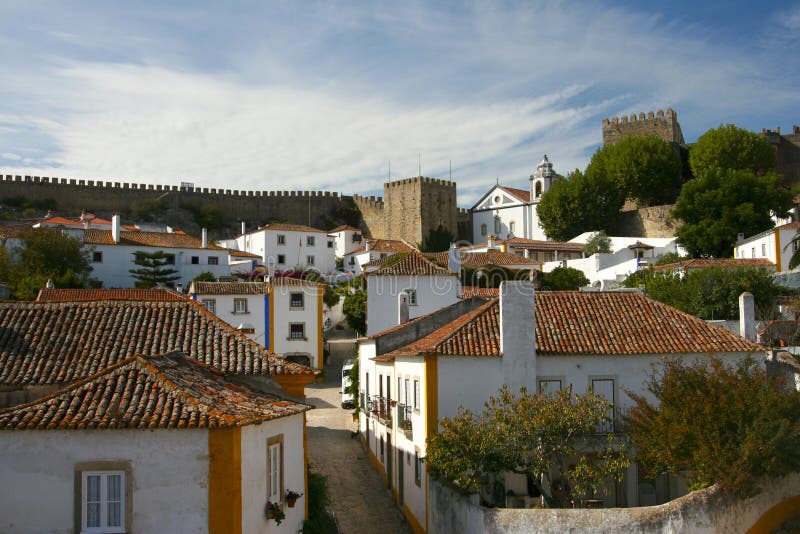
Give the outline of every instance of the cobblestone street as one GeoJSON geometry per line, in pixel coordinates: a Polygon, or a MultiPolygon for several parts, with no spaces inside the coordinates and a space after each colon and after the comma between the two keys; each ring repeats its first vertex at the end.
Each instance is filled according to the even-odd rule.
{"type": "Polygon", "coordinates": [[[325,383],[313,384],[306,388],[307,402],[316,407],[308,413],[307,421],[309,466],[312,471],[327,476],[331,505],[341,530],[345,534],[377,534],[412,533],[410,528],[394,502],[389,491],[369,461],[357,437],[351,435],[357,428],[351,417],[351,410],[343,410],[340,405],[340,377],[343,360],[332,357],[325,371],[325,383]]]}

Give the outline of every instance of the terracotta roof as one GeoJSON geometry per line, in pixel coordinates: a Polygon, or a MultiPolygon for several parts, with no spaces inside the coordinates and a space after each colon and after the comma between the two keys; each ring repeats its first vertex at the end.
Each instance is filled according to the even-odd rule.
{"type": "MultiPolygon", "coordinates": [[[[405,252],[409,252],[415,249],[404,242],[399,240],[378,239],[376,240],[366,240],[370,245],[370,252],[385,253],[393,253],[393,254],[405,252]]],[[[366,252],[366,245],[365,245],[348,254],[360,254],[366,252]]]]}
{"type": "Polygon", "coordinates": [[[584,245],[580,243],[563,242],[551,241],[533,240],[517,237],[502,240],[497,243],[506,243],[513,248],[535,250],[559,250],[579,252],[583,249],[584,245]]]}
{"type": "Polygon", "coordinates": [[[521,189],[504,186],[500,186],[500,187],[519,200],[526,203],[530,203],[530,191],[521,189]]]}
{"type": "MultiPolygon", "coordinates": [[[[138,246],[161,248],[174,248],[203,249],[201,239],[181,233],[148,232],[138,231],[121,231],[119,244],[114,242],[110,230],[86,229],[84,233],[84,243],[88,244],[105,245],[138,246]]],[[[209,242],[206,250],[228,251],[228,249],[209,242]]]]}
{"type": "Polygon", "coordinates": [[[349,231],[360,232],[362,231],[358,228],[352,226],[346,225],[341,225],[327,232],[329,234],[337,233],[343,231],[349,231]]]}
{"type": "Polygon", "coordinates": [[[473,297],[477,297],[492,298],[499,296],[499,288],[482,288],[475,286],[462,286],[461,293],[461,298],[465,299],[473,297]]]}
{"type": "Polygon", "coordinates": [[[692,270],[713,267],[736,268],[759,268],[757,267],[775,270],[775,264],[765,258],[743,258],[737,259],[727,258],[713,259],[698,258],[696,259],[689,259],[679,262],[655,266],[653,271],[668,271],[684,269],[692,270]]]}
{"type": "Polygon", "coordinates": [[[369,276],[402,275],[430,276],[437,275],[445,275],[458,276],[457,274],[445,268],[439,266],[415,250],[400,256],[396,255],[386,259],[383,267],[375,271],[367,274],[369,276]]]}
{"type": "MultiPolygon", "coordinates": [[[[535,296],[535,313],[536,353],[544,355],[610,355],[722,353],[727,352],[752,352],[763,351],[764,347],[748,341],[718,326],[708,324],[703,320],[633,292],[538,292],[535,296]]],[[[485,356],[499,356],[499,299],[494,299],[478,310],[468,313],[418,341],[380,357],[391,358],[400,355],[417,355],[431,353],[446,355],[485,356]]]]}
{"type": "Polygon", "coordinates": [[[265,230],[278,231],[290,231],[314,233],[320,233],[327,234],[326,231],[300,224],[278,223],[273,223],[258,228],[258,229],[247,233],[252,233],[265,230]]]}
{"type": "MultiPolygon", "coordinates": [[[[108,226],[110,228],[113,224],[111,220],[96,217],[90,214],[85,214],[90,216],[86,218],[80,217],[73,219],[57,216],[46,217],[38,222],[37,224],[44,226],[60,226],[83,227],[84,223],[88,223],[92,225],[108,226]]],[[[138,230],[138,227],[134,225],[122,225],[122,228],[129,230],[138,230]]]]}
{"type": "Polygon", "coordinates": [[[30,228],[26,226],[12,226],[4,225],[0,227],[0,239],[5,239],[18,237],[20,233],[30,228]]]}
{"type": "Polygon", "coordinates": [[[235,257],[240,257],[260,259],[263,257],[260,255],[240,250],[228,249],[229,255],[235,257]]]}
{"type": "Polygon", "coordinates": [[[787,230],[796,229],[800,228],[800,221],[794,221],[778,227],[778,229],[783,230],[787,230]]]}
{"type": "Polygon", "coordinates": [[[245,294],[254,295],[261,295],[266,294],[267,290],[270,286],[322,287],[326,284],[324,284],[296,278],[284,277],[277,277],[272,279],[270,283],[264,282],[193,282],[190,291],[197,294],[204,295],[241,295],[245,294]]]}
{"type": "Polygon", "coordinates": [[[175,353],[161,356],[133,356],[41,399],[14,407],[0,410],[0,430],[102,429],[160,429],[237,427],[301,413],[311,408],[302,404],[256,393],[245,386],[234,385],[226,381],[219,372],[199,361],[175,353]]]}
{"type": "MultiPolygon", "coordinates": [[[[510,253],[506,253],[494,250],[490,250],[486,252],[461,252],[461,267],[477,268],[489,265],[509,266],[510,265],[525,265],[533,267],[541,264],[532,259],[510,253]]],[[[436,262],[444,266],[448,266],[449,256],[449,251],[445,251],[432,254],[431,255],[436,262]]]]}
{"type": "Polygon", "coordinates": [[[212,314],[196,301],[186,300],[167,302],[139,301],[47,302],[0,302],[0,385],[35,385],[66,384],[85,377],[134,354],[158,354],[173,351],[184,352],[226,373],[248,375],[312,375],[312,369],[280,358],[212,314]]]}
{"type": "Polygon", "coordinates": [[[654,246],[644,243],[638,240],[636,242],[632,244],[627,247],[629,249],[652,249],[655,247],[654,246]]]}
{"type": "Polygon", "coordinates": [[[95,289],[51,289],[45,288],[40,290],[36,301],[63,302],[93,301],[104,300],[126,300],[149,301],[177,301],[186,300],[187,297],[169,288],[135,289],[110,289],[105,288],[95,289]]]}

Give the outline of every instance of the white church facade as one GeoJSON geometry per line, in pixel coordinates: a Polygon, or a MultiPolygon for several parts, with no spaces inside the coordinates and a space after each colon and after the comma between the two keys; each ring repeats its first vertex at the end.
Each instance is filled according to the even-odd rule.
{"type": "Polygon", "coordinates": [[[551,163],[545,155],[529,179],[530,183],[528,190],[513,188],[498,184],[492,187],[471,209],[473,228],[473,243],[485,243],[490,235],[499,240],[517,237],[528,239],[546,241],[547,237],[539,224],[536,208],[544,192],[548,190],[557,176],[551,163]]]}

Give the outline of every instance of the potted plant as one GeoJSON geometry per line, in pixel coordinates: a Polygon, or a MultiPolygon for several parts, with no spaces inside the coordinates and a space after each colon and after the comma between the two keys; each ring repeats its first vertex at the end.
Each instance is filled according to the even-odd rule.
{"type": "Polygon", "coordinates": [[[304,494],[300,493],[297,493],[291,490],[288,490],[285,496],[286,500],[287,503],[290,508],[294,507],[297,499],[301,497],[304,494]]]}
{"type": "Polygon", "coordinates": [[[275,520],[276,524],[279,525],[285,518],[285,514],[278,503],[274,503],[267,501],[265,508],[265,514],[268,520],[271,519],[275,520]]]}

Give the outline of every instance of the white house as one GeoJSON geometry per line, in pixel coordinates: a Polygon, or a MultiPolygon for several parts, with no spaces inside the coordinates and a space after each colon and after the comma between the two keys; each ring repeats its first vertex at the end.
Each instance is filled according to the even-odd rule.
{"type": "Polygon", "coordinates": [[[498,240],[490,234],[485,242],[459,248],[464,252],[486,252],[492,250],[514,254],[533,260],[539,263],[569,259],[579,259],[583,257],[583,243],[577,243],[535,240],[516,237],[498,240]]]}
{"type": "Polygon", "coordinates": [[[347,225],[342,225],[328,232],[328,236],[335,240],[335,258],[342,258],[356,250],[362,247],[363,237],[363,232],[358,228],[347,225]]]}
{"type": "Polygon", "coordinates": [[[323,369],[323,297],[325,289],[324,284],[288,277],[272,277],[269,282],[193,282],[189,289],[189,295],[218,317],[268,349],[287,360],[306,365],[318,370],[323,369]]]}
{"type": "Polygon", "coordinates": [[[790,259],[800,246],[800,242],[791,242],[800,228],[800,222],[791,222],[737,241],[734,250],[734,257],[738,259],[765,259],[776,265],[776,272],[788,272],[790,259]]]}
{"type": "Polygon", "coordinates": [[[211,533],[298,532],[307,514],[305,496],[291,506],[286,497],[288,490],[306,495],[304,421],[308,405],[258,393],[244,385],[230,385],[219,372],[201,362],[178,353],[155,356],[131,356],[31,403],[0,411],[0,475],[6,486],[0,505],[0,531],[26,533],[53,532],[207,532],[211,533]],[[280,526],[264,512],[269,501],[286,515],[280,526]]]}
{"type": "Polygon", "coordinates": [[[367,335],[371,335],[401,323],[398,308],[398,302],[401,292],[408,297],[408,318],[412,319],[430,313],[454,303],[459,299],[461,287],[458,273],[439,266],[416,251],[412,251],[388,258],[384,266],[366,275],[367,285],[367,335]]]}
{"type": "Polygon", "coordinates": [[[327,232],[304,225],[280,223],[272,223],[243,234],[230,241],[230,248],[259,255],[263,264],[272,268],[277,272],[313,270],[322,273],[330,273],[335,271],[335,239],[328,236],[327,232]]]}
{"type": "Polygon", "coordinates": [[[498,184],[493,187],[470,209],[473,227],[473,243],[485,242],[490,235],[497,239],[505,239],[515,237],[537,240],[546,240],[547,237],[540,226],[536,208],[543,193],[548,190],[557,176],[551,163],[545,155],[530,178],[528,189],[517,189],[498,184]]]}
{"type": "MultiPolygon", "coordinates": [[[[506,384],[513,390],[546,391],[570,388],[579,393],[590,389],[605,396],[615,409],[608,431],[619,431],[619,415],[633,403],[624,390],[648,395],[643,384],[665,356],[699,360],[713,354],[730,363],[752,354],[763,355],[764,347],[634,292],[541,292],[534,297],[532,284],[521,282],[503,282],[499,299],[469,299],[360,341],[360,398],[366,409],[360,414],[359,428],[363,442],[416,532],[427,532],[428,479],[425,470],[426,439],[437,430],[440,419],[456,415],[459,407],[481,412],[484,402],[506,384]]],[[[678,478],[644,479],[633,464],[627,471],[622,485],[603,498],[605,506],[642,506],[665,502],[687,491],[678,478]]],[[[528,494],[526,478],[508,474],[504,489],[524,498],[528,494]]]]}
{"type": "Polygon", "coordinates": [[[94,229],[64,230],[71,235],[77,234],[87,249],[92,270],[91,276],[101,281],[105,287],[130,288],[135,286],[136,279],[131,275],[130,270],[142,268],[134,263],[138,252],[150,253],[160,251],[167,253],[168,267],[176,270],[179,278],[173,285],[182,284],[185,288],[190,281],[203,272],[210,272],[216,277],[231,276],[229,253],[227,249],[208,242],[205,228],[201,239],[181,233],[172,233],[129,231],[123,230],[119,221],[119,215],[114,215],[111,230],[94,229]]]}
{"type": "MultiPolygon", "coordinates": [[[[611,243],[611,253],[597,253],[589,257],[574,259],[564,259],[544,263],[543,272],[549,272],[558,267],[568,267],[577,269],[583,272],[591,285],[603,289],[611,289],[616,287],[629,275],[637,271],[654,265],[661,256],[670,253],[685,255],[685,250],[680,246],[676,237],[660,238],[618,237],[609,236],[611,243]]],[[[596,232],[586,232],[569,241],[572,243],[584,245],[594,236],[596,232]]]]}
{"type": "Polygon", "coordinates": [[[404,241],[400,240],[378,239],[367,239],[361,247],[350,252],[344,256],[343,268],[347,271],[352,271],[358,276],[365,272],[365,265],[370,263],[388,258],[396,254],[409,252],[416,249],[404,241]]]}

